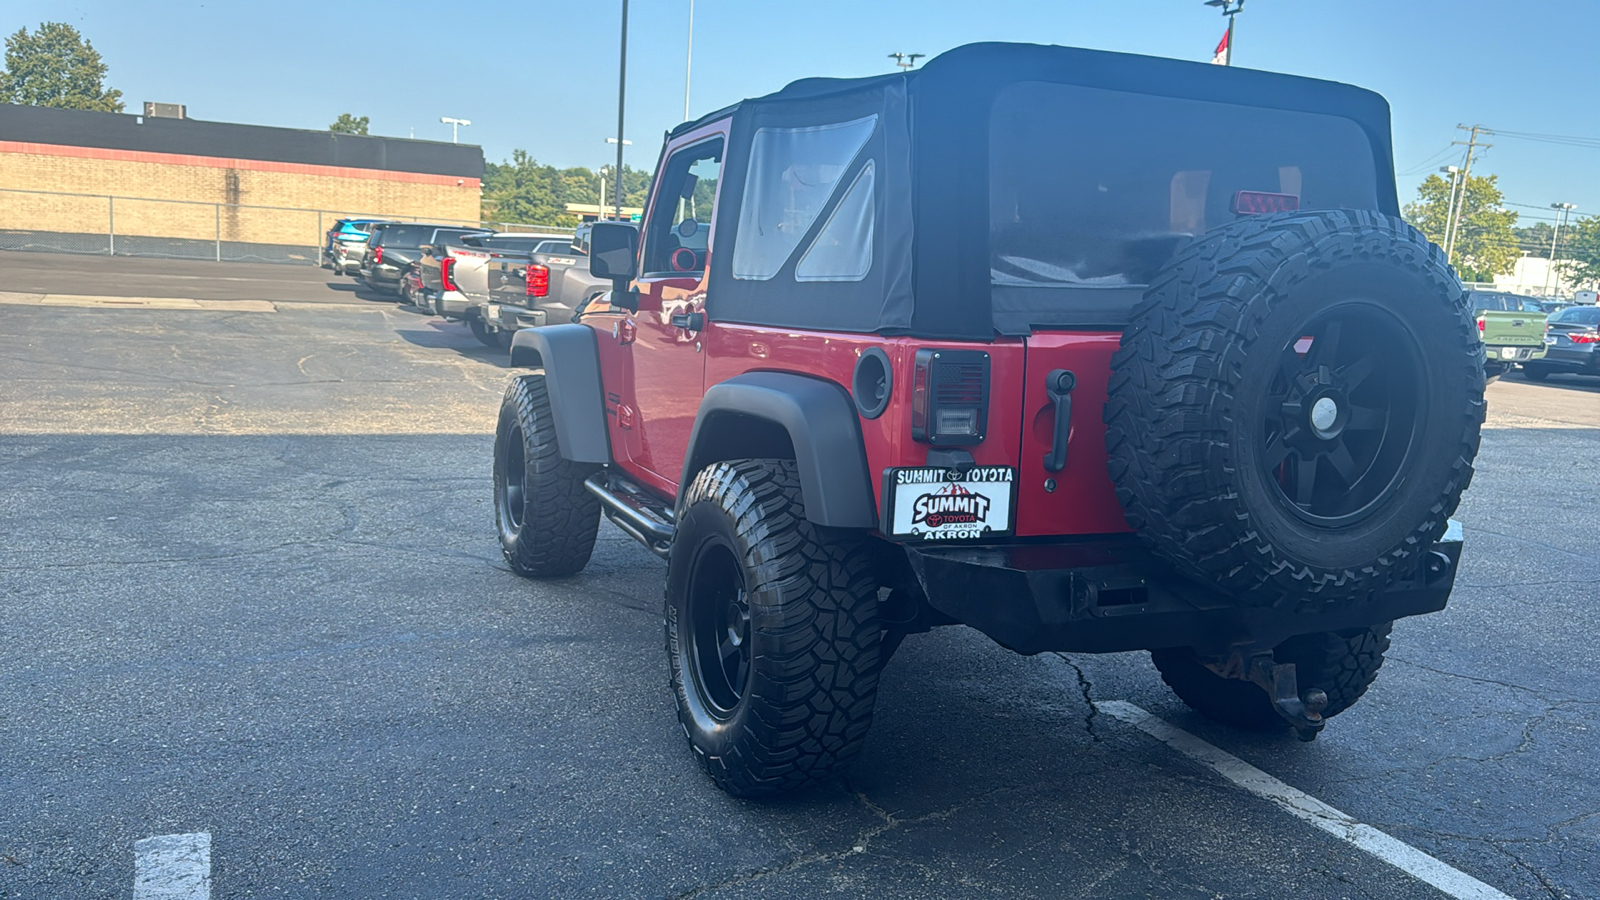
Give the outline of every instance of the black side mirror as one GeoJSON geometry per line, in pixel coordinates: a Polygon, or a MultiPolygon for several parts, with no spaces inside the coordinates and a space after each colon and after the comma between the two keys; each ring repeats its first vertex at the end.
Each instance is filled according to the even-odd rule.
{"type": "Polygon", "coordinates": [[[594,277],[609,279],[614,283],[634,280],[638,273],[637,260],[639,245],[639,234],[637,229],[629,224],[610,222],[601,222],[594,225],[589,235],[590,251],[590,272],[594,277]]]}

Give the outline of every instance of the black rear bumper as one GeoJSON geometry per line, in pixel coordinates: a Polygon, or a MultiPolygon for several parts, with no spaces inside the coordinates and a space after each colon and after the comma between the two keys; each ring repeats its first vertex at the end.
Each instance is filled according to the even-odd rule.
{"type": "Polygon", "coordinates": [[[1243,643],[1272,646],[1293,635],[1360,627],[1444,609],[1453,585],[1462,547],[1459,527],[1452,523],[1444,539],[1420,556],[1416,571],[1386,589],[1326,611],[1300,612],[1290,608],[1243,607],[1225,595],[1177,575],[1129,535],[1044,544],[980,545],[906,545],[907,556],[930,605],[941,613],[980,630],[1004,646],[1027,655],[1047,651],[1108,652],[1188,646],[1221,650],[1243,643]]]}

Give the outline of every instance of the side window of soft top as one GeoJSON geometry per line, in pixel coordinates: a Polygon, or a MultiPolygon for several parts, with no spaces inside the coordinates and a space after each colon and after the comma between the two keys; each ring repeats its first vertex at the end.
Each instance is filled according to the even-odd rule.
{"type": "Polygon", "coordinates": [[[698,277],[707,267],[710,234],[717,183],[722,162],[724,141],[721,136],[677,150],[664,166],[644,237],[643,274],[698,277]]]}

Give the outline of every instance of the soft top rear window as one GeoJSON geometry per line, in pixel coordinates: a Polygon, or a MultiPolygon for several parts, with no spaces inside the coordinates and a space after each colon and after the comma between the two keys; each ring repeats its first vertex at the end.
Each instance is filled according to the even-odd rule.
{"type": "Polygon", "coordinates": [[[989,167],[991,279],[996,286],[1119,287],[1147,284],[1181,240],[1235,220],[1234,199],[1239,191],[1294,195],[1300,208],[1378,208],[1374,151],[1368,136],[1354,121],[1335,116],[1040,82],[1021,82],[1001,89],[992,108],[989,167]]]}

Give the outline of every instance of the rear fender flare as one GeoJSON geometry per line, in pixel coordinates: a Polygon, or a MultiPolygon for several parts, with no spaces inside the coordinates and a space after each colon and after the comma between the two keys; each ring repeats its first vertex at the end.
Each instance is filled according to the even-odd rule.
{"type": "Polygon", "coordinates": [[[800,480],[807,519],[820,525],[844,528],[877,528],[876,504],[856,408],[845,389],[832,381],[789,373],[749,372],[718,383],[706,391],[695,420],[680,484],[680,497],[700,471],[715,462],[743,457],[751,453],[748,440],[733,447],[719,438],[724,435],[748,435],[761,432],[763,426],[780,429],[787,437],[800,480]]]}
{"type": "Polygon", "coordinates": [[[582,324],[561,324],[518,330],[513,337],[511,349],[512,367],[543,368],[559,451],[564,459],[586,463],[611,463],[596,337],[592,329],[582,324]]]}

